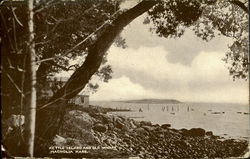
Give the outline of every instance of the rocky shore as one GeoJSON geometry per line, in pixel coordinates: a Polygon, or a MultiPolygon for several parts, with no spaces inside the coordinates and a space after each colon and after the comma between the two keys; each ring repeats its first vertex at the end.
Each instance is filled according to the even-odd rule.
{"type": "MultiPolygon", "coordinates": [[[[58,157],[60,158],[64,157],[93,158],[126,158],[130,157],[151,158],[184,159],[218,158],[239,157],[243,156],[248,151],[248,143],[246,140],[226,139],[213,135],[213,132],[205,130],[201,128],[183,129],[179,130],[171,128],[171,125],[167,123],[162,125],[155,125],[150,122],[144,121],[138,121],[128,118],[108,113],[115,110],[93,106],[86,107],[72,106],[67,110],[58,133],[50,143],[44,143],[44,145],[37,145],[41,147],[38,156],[58,157]]],[[[19,130],[16,129],[20,124],[24,124],[24,117],[21,115],[12,115],[10,119],[3,123],[4,129],[3,134],[4,144],[9,143],[15,143],[18,139],[19,130]]],[[[18,152],[18,149],[14,149],[15,145],[7,147],[11,147],[12,152],[18,152]]]]}
{"type": "MultiPolygon", "coordinates": [[[[244,140],[228,139],[213,135],[212,131],[206,131],[201,128],[194,128],[189,130],[185,129],[178,130],[171,128],[171,124],[155,125],[146,121],[135,121],[135,120],[120,116],[108,114],[105,110],[99,108],[99,110],[94,107],[86,109],[73,109],[68,111],[65,115],[63,124],[54,140],[54,146],[90,146],[113,147],[113,149],[105,149],[91,150],[84,154],[69,154],[70,157],[81,157],[104,158],[122,157],[123,158],[136,156],[142,158],[166,158],[170,159],[201,158],[216,158],[237,157],[242,156],[247,152],[248,142],[244,140]]],[[[54,157],[63,155],[61,154],[53,154],[54,157]]],[[[67,157],[67,154],[62,154],[66,157],[67,157]]]]}

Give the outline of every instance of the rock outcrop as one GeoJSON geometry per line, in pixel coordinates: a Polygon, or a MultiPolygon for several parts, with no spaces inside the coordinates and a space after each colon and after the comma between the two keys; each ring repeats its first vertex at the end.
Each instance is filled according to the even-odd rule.
{"type": "Polygon", "coordinates": [[[91,110],[91,114],[77,110],[71,110],[65,115],[65,119],[59,132],[60,136],[67,140],[65,144],[64,140],[62,144],[69,145],[75,145],[86,146],[86,145],[111,146],[117,148],[111,152],[110,150],[98,152],[99,153],[94,152],[90,154],[86,154],[86,157],[99,157],[97,156],[106,157],[119,157],[138,156],[142,158],[171,158],[175,159],[182,158],[214,158],[237,157],[242,155],[247,148],[247,141],[242,141],[230,139],[231,140],[220,140],[210,131],[206,132],[203,128],[193,128],[189,130],[185,129],[178,130],[171,128],[171,124],[165,124],[161,125],[155,124],[154,126],[151,122],[143,121],[137,121],[128,118],[115,115],[100,113],[101,112],[94,113],[91,110]]]}

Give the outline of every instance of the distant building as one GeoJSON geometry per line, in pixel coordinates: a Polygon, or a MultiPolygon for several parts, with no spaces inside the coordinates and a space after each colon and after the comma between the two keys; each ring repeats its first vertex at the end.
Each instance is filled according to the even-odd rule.
{"type": "Polygon", "coordinates": [[[87,95],[77,95],[77,96],[69,100],[69,103],[78,105],[83,106],[85,107],[86,105],[86,107],[89,106],[89,96],[87,95]]]}
{"type": "MultiPolygon", "coordinates": [[[[60,78],[55,77],[54,79],[49,79],[46,84],[46,86],[44,86],[41,95],[42,93],[42,96],[47,98],[52,97],[54,93],[62,87],[64,86],[68,79],[69,78],[64,77],[60,77],[60,78]]],[[[82,106],[89,106],[89,95],[80,95],[80,94],[75,97],[69,100],[68,103],[73,104],[79,105],[82,106]]]]}

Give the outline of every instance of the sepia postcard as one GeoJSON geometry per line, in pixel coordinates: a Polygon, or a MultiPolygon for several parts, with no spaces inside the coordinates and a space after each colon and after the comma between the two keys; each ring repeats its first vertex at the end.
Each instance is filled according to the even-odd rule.
{"type": "Polygon", "coordinates": [[[4,0],[0,2],[1,30],[1,132],[2,136],[1,145],[1,157],[6,158],[94,158],[143,159],[199,159],[250,158],[249,75],[249,2],[245,0],[4,0]]]}

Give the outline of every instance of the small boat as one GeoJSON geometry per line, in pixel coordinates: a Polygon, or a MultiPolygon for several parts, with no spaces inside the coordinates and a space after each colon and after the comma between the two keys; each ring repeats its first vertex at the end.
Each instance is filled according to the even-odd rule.
{"type": "Polygon", "coordinates": [[[171,113],[169,114],[175,115],[175,113],[171,113]]]}
{"type": "Polygon", "coordinates": [[[221,112],[213,112],[210,114],[221,114],[221,112]]]}

